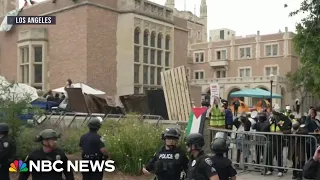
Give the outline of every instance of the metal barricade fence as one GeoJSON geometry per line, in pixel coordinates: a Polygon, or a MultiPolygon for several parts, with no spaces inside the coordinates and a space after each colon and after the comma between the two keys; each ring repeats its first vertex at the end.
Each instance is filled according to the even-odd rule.
{"type": "MultiPolygon", "coordinates": [[[[225,155],[231,160],[235,167],[241,170],[260,171],[263,175],[268,171],[276,170],[284,173],[290,170],[297,174],[301,172],[305,163],[308,159],[312,158],[318,144],[317,139],[314,135],[303,135],[294,133],[292,134],[275,133],[248,131],[234,131],[225,129],[213,128],[209,128],[212,136],[212,141],[216,132],[223,132],[228,133],[229,152],[225,155]]],[[[211,143],[210,141],[205,143],[211,143]]]]}

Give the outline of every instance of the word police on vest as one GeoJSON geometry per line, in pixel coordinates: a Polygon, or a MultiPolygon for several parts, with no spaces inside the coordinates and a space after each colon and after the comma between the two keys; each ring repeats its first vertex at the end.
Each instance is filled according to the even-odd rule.
{"type": "Polygon", "coordinates": [[[59,160],[54,161],[54,162],[47,160],[39,160],[35,162],[30,160],[29,164],[29,171],[32,172],[34,171],[39,172],[51,172],[49,171],[61,172],[65,170],[61,167],[67,167],[67,171],[69,172],[73,171],[78,172],[88,172],[91,170],[95,172],[114,172],[115,170],[114,160],[91,161],[89,160],[76,160],[73,162],[69,160],[66,166],[63,165],[63,161],[59,160]]]}
{"type": "Polygon", "coordinates": [[[170,154],[161,154],[159,155],[159,159],[168,159],[173,160],[174,159],[178,160],[180,156],[180,154],[178,153],[174,154],[176,155],[170,154]]]}

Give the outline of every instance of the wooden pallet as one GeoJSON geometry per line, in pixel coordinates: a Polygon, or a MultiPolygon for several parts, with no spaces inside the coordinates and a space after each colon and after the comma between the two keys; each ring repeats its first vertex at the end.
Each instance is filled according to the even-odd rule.
{"type": "Polygon", "coordinates": [[[162,72],[161,73],[161,79],[162,85],[164,92],[167,109],[169,118],[169,120],[188,121],[190,112],[191,110],[191,101],[188,81],[187,80],[186,68],[185,66],[182,66],[162,72]]]}

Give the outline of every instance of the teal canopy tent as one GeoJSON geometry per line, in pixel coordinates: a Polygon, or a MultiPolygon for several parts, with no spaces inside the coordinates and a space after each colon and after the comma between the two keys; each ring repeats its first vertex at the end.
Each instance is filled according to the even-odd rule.
{"type": "MultiPolygon", "coordinates": [[[[240,91],[234,92],[230,94],[230,97],[245,97],[262,98],[270,98],[270,92],[265,90],[263,90],[259,88],[255,88],[253,89],[245,89],[240,91]]],[[[281,99],[282,97],[281,95],[273,93],[272,95],[272,99],[273,98],[281,99]]]]}

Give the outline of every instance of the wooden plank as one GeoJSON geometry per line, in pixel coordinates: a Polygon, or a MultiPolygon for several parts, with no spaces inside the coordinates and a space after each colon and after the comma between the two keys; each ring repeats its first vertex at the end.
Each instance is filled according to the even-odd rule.
{"type": "Polygon", "coordinates": [[[176,102],[174,105],[175,106],[178,120],[180,121],[184,118],[181,115],[181,103],[177,103],[178,102],[181,102],[179,98],[180,94],[178,93],[181,93],[177,90],[179,90],[179,86],[180,86],[176,80],[176,78],[178,75],[176,71],[177,71],[177,68],[173,68],[175,69],[172,69],[170,73],[171,73],[172,80],[173,86],[172,86],[173,88],[172,89],[174,93],[173,100],[174,98],[174,102],[176,102]]]}
{"type": "Polygon", "coordinates": [[[184,105],[186,106],[188,111],[186,111],[186,120],[190,119],[189,118],[190,111],[192,110],[191,107],[191,101],[189,88],[189,84],[187,80],[186,71],[186,69],[184,68],[182,68],[183,79],[182,83],[183,81],[183,85],[185,89],[186,99],[187,103],[184,105]]]}
{"type": "Polygon", "coordinates": [[[165,72],[167,75],[167,81],[169,85],[168,87],[169,95],[169,96],[170,101],[172,116],[173,114],[172,119],[178,119],[177,114],[176,103],[177,103],[174,98],[174,94],[175,96],[173,89],[173,85],[172,81],[171,70],[167,70],[169,71],[165,72]]]}
{"type": "Polygon", "coordinates": [[[187,97],[189,96],[187,96],[183,81],[183,76],[184,76],[183,72],[183,68],[185,68],[184,66],[178,69],[179,73],[179,80],[181,87],[180,85],[181,92],[181,96],[182,100],[181,103],[183,104],[182,108],[183,108],[182,110],[184,114],[183,115],[184,118],[183,121],[188,121],[188,115],[190,111],[186,105],[187,103],[187,97]],[[186,115],[187,113],[187,117],[186,115]]]}
{"type": "Polygon", "coordinates": [[[161,72],[161,82],[163,89],[165,98],[166,106],[168,114],[169,119],[171,119],[172,116],[169,102],[168,95],[167,91],[166,84],[164,76],[164,74],[165,73],[161,72]]]}
{"type": "Polygon", "coordinates": [[[172,108],[171,92],[170,91],[170,81],[169,83],[168,78],[171,78],[167,75],[169,74],[165,71],[163,72],[164,80],[164,81],[166,85],[166,89],[168,101],[167,108],[171,112],[171,116],[169,116],[169,120],[173,118],[174,116],[174,112],[172,108]]]}

